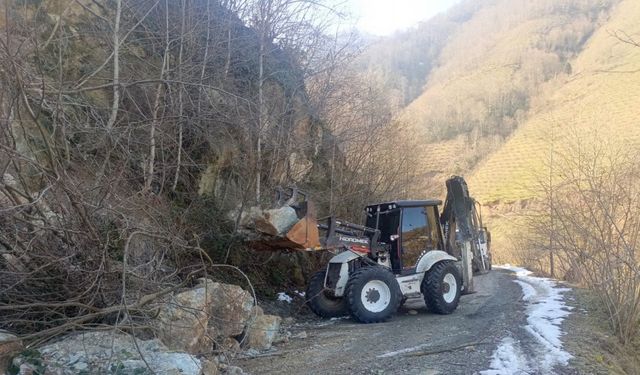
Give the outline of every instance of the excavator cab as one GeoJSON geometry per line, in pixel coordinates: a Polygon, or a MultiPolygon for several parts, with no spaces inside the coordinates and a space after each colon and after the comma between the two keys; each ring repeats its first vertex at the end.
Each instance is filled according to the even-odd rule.
{"type": "Polygon", "coordinates": [[[366,207],[365,211],[367,215],[365,226],[371,228],[377,228],[380,232],[380,241],[386,244],[388,248],[390,267],[395,274],[408,274],[413,273],[421,256],[426,252],[433,250],[444,250],[443,234],[441,229],[438,210],[439,200],[405,200],[371,205],[366,207]]]}

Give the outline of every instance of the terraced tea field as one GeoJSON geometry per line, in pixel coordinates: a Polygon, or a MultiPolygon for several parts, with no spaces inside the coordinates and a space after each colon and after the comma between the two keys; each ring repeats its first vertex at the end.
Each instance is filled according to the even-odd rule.
{"type": "Polygon", "coordinates": [[[488,220],[493,229],[497,245],[503,243],[506,237],[514,237],[516,231],[510,223],[514,219],[503,213],[505,205],[532,199],[540,195],[540,181],[549,180],[551,160],[557,165],[577,155],[576,149],[589,150],[596,146],[603,148],[603,152],[614,152],[640,150],[640,47],[621,41],[612,34],[616,33],[640,40],[640,2],[626,1],[619,5],[609,21],[593,35],[582,54],[573,61],[574,73],[550,98],[548,102],[538,108],[534,108],[530,117],[500,149],[480,164],[471,177],[469,183],[474,196],[484,204],[494,207],[500,205],[502,209],[493,210],[488,220]]]}

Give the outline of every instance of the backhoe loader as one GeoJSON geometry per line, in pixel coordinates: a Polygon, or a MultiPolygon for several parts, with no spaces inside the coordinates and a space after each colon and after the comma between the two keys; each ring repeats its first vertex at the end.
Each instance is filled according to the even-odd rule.
{"type": "Polygon", "coordinates": [[[422,296],[428,308],[437,314],[451,314],[457,307],[461,294],[473,293],[473,272],[486,272],[491,268],[490,235],[480,218],[476,203],[469,195],[467,185],[463,178],[455,176],[446,181],[447,194],[442,214],[437,208],[443,203],[438,199],[415,200],[401,200],[367,205],[365,209],[366,219],[364,225],[354,224],[331,217],[318,221],[313,205],[306,194],[294,188],[280,189],[277,194],[277,207],[291,207],[295,212],[294,220],[285,233],[280,234],[270,225],[264,225],[268,220],[258,220],[255,229],[265,234],[253,244],[260,248],[304,250],[309,251],[328,250],[335,254],[325,268],[312,276],[307,287],[306,296],[310,309],[320,317],[329,318],[350,314],[355,320],[364,323],[374,323],[388,320],[408,298],[422,296]]]}

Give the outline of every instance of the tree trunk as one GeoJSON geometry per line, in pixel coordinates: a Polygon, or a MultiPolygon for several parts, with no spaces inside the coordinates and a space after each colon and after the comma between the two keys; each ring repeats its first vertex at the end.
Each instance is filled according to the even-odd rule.
{"type": "Polygon", "coordinates": [[[111,113],[107,123],[107,128],[110,133],[115,123],[119,107],[120,96],[119,75],[119,54],[120,44],[119,35],[121,12],[122,4],[122,0],[116,0],[116,9],[115,22],[113,36],[114,49],[113,60],[113,99],[111,113]]]}
{"type": "Polygon", "coordinates": [[[178,147],[176,167],[172,188],[175,193],[179,177],[181,165],[183,137],[183,112],[184,108],[183,97],[184,87],[183,66],[182,68],[183,58],[184,42],[185,24],[186,0],[182,0],[181,19],[180,44],[178,62],[178,76],[180,82],[178,96],[179,105],[178,126],[178,147]]]}
{"type": "MultiPolygon", "coordinates": [[[[149,143],[150,147],[149,152],[149,158],[148,165],[146,169],[146,175],[144,189],[146,191],[150,191],[155,171],[156,147],[156,133],[158,125],[158,116],[162,91],[164,86],[162,82],[159,82],[157,86],[152,115],[152,120],[149,138],[149,143]]],[[[163,61],[160,74],[160,81],[162,81],[166,70],[167,70],[169,49],[169,17],[168,0],[165,0],[165,48],[163,54],[163,61]]]]}
{"type": "Polygon", "coordinates": [[[257,139],[256,149],[257,153],[256,158],[256,185],[255,189],[256,195],[256,202],[260,203],[261,193],[261,180],[262,158],[262,134],[265,123],[264,94],[263,85],[264,87],[264,69],[265,37],[265,31],[262,29],[260,38],[259,59],[258,96],[258,100],[259,112],[258,116],[257,139]]]}

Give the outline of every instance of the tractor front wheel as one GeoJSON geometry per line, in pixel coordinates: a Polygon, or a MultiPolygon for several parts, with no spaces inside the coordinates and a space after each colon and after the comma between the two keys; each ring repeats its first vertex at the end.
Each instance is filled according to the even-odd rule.
{"type": "Polygon", "coordinates": [[[312,311],[321,318],[331,318],[344,316],[348,314],[348,310],[346,302],[343,298],[333,296],[324,286],[326,271],[327,269],[316,272],[311,278],[306,293],[307,303],[312,311]]]}
{"type": "Polygon", "coordinates": [[[430,311],[440,314],[450,314],[457,308],[461,294],[462,280],[459,270],[452,261],[443,261],[436,264],[426,273],[421,286],[421,291],[424,297],[426,305],[430,311]]]}
{"type": "Polygon", "coordinates": [[[386,268],[374,266],[360,268],[351,274],[346,287],[346,296],[351,316],[357,321],[363,323],[374,323],[388,320],[398,310],[402,297],[402,295],[398,284],[392,272],[386,268]]]}

